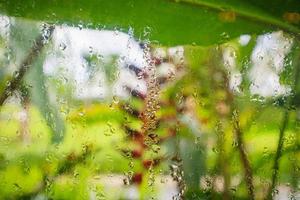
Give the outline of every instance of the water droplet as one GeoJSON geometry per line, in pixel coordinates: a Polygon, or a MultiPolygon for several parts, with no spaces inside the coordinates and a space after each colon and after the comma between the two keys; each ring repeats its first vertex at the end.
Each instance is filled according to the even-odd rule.
{"type": "Polygon", "coordinates": [[[81,24],[78,24],[79,31],[80,30],[84,29],[83,28],[83,24],[79,23],[81,24]]]}
{"type": "Polygon", "coordinates": [[[130,182],[128,178],[127,177],[123,179],[124,186],[125,185],[130,185],[130,182]]]}
{"type": "Polygon", "coordinates": [[[114,104],[118,104],[119,102],[119,100],[117,96],[115,94],[113,97],[113,102],[114,104]]]}
{"type": "Polygon", "coordinates": [[[104,59],[104,56],[100,54],[97,54],[97,59],[101,61],[102,60],[104,59]]]}
{"type": "Polygon", "coordinates": [[[93,47],[90,46],[89,49],[89,54],[92,55],[93,53],[93,47]]]}
{"type": "Polygon", "coordinates": [[[60,43],[59,46],[60,50],[64,51],[66,48],[67,47],[65,43],[60,43]]]}
{"type": "Polygon", "coordinates": [[[230,38],[229,34],[225,32],[222,32],[220,36],[221,36],[221,39],[226,41],[227,40],[230,38]]]}

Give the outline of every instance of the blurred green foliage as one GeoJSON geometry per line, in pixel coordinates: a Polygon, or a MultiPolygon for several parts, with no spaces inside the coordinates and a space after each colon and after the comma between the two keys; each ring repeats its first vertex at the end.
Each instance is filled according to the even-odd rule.
{"type": "Polygon", "coordinates": [[[113,30],[117,29],[127,31],[132,27],[135,37],[142,39],[149,39],[153,42],[157,42],[161,44],[170,46],[188,44],[205,45],[219,43],[243,34],[263,33],[268,31],[281,29],[299,36],[299,23],[290,23],[285,21],[298,22],[292,17],[284,17],[286,13],[299,13],[300,9],[299,1],[295,0],[291,0],[287,1],[283,0],[269,1],[263,3],[257,0],[246,1],[232,0],[227,1],[217,0],[132,0],[128,1],[118,0],[111,1],[101,0],[91,0],[87,1],[77,0],[68,1],[68,0],[55,1],[29,0],[25,2],[21,0],[13,0],[9,1],[2,1],[0,5],[0,10],[4,13],[11,16],[22,17],[58,24],[80,24],[86,27],[93,28],[103,28],[113,30]]]}
{"type": "MultiPolygon", "coordinates": [[[[2,14],[15,17],[16,24],[12,28],[10,38],[13,59],[21,61],[32,46],[32,42],[40,32],[35,21],[28,21],[23,18],[56,24],[65,24],[96,29],[103,29],[127,31],[132,28],[136,39],[149,42],[154,47],[166,48],[176,45],[184,45],[184,73],[162,89],[159,96],[162,105],[156,113],[160,122],[154,132],[163,140],[148,149],[137,144],[138,137],[130,135],[124,127],[128,126],[134,131],[140,131],[144,122],[136,116],[124,111],[124,105],[129,103],[132,108],[141,111],[144,107],[144,101],[133,97],[128,100],[81,101],[72,98],[72,86],[52,77],[43,75],[42,64],[47,53],[45,49],[36,60],[20,84],[18,91],[14,91],[15,96],[21,95],[21,104],[6,104],[1,106],[0,121],[0,199],[126,199],[128,195],[126,178],[129,177],[140,193],[140,199],[147,199],[158,194],[166,184],[163,178],[170,175],[170,167],[177,170],[177,189],[184,188],[185,199],[251,199],[245,175],[245,164],[240,157],[240,151],[232,114],[238,112],[238,118],[244,144],[242,146],[247,154],[252,170],[255,199],[263,199],[268,191],[274,171],[274,158],[278,150],[279,130],[283,123],[284,113],[289,112],[289,117],[284,132],[283,145],[280,151],[278,185],[290,187],[295,193],[299,191],[300,164],[299,159],[300,140],[299,135],[299,22],[300,2],[295,0],[284,1],[192,0],[171,1],[163,0],[65,1],[14,0],[0,2],[0,10],[2,14]],[[280,76],[281,83],[291,85],[293,90],[291,96],[262,99],[253,97],[249,90],[250,81],[247,72],[251,63],[251,56],[258,35],[283,29],[285,36],[293,38],[294,46],[286,58],[285,67],[280,76]],[[241,94],[229,90],[228,72],[224,66],[222,55],[224,48],[233,48],[236,54],[237,67],[242,73],[241,94]],[[243,46],[238,42],[238,37],[243,34],[250,34],[251,38],[249,45],[243,46]],[[122,182],[110,187],[106,186],[117,179],[122,182]],[[22,117],[25,113],[28,117],[25,121],[22,117]],[[141,173],[142,180],[138,180],[141,173]]],[[[15,69],[11,70],[0,66],[1,92],[13,75],[12,71],[18,69],[19,63],[14,63],[15,69]]],[[[105,72],[111,84],[116,78],[116,57],[113,56],[110,63],[105,66],[105,72]]],[[[1,42],[1,46],[5,48],[5,44],[1,42]]],[[[1,66],[6,63],[1,60],[1,66]]]]}

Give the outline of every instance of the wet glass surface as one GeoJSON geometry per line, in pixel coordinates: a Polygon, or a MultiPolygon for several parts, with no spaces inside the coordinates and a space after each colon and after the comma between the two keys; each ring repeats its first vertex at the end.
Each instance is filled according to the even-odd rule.
{"type": "Polygon", "coordinates": [[[51,1],[43,3],[37,0],[25,3],[17,0],[0,4],[0,199],[163,199],[300,199],[300,150],[299,121],[300,83],[299,2],[290,1],[279,7],[279,2],[268,2],[271,10],[263,11],[266,5],[254,0],[251,4],[241,1],[222,2],[218,0],[148,1],[89,1],[85,4],[79,1],[70,2],[67,7],[67,1],[51,1]]]}

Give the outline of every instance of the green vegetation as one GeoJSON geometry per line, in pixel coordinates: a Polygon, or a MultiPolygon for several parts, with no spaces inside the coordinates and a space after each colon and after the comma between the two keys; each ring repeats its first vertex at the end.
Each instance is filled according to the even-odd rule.
{"type": "MultiPolygon", "coordinates": [[[[0,199],[162,199],[166,198],[185,199],[278,199],[287,190],[291,199],[300,198],[300,145],[299,128],[300,82],[300,2],[296,0],[250,1],[230,0],[109,0],[69,1],[11,0],[0,2],[0,22],[10,20],[3,28],[8,28],[9,34],[2,34],[0,40],[0,199]],[[55,40],[59,40],[57,32],[59,28],[72,26],[86,33],[92,30],[112,30],[116,36],[124,31],[140,43],[140,49],[148,66],[120,65],[126,59],[115,53],[105,57],[89,46],[76,62],[87,61],[78,65],[89,72],[87,87],[102,74],[105,86],[108,95],[99,98],[76,98],[79,81],[74,77],[65,75],[77,69],[77,63],[70,59],[82,46],[59,43],[59,50],[55,49],[55,40]],[[129,96],[116,95],[114,89],[124,67],[137,79],[134,83],[144,82],[147,92],[139,91],[143,86],[136,87],[125,85],[120,86],[129,96]],[[55,75],[45,73],[45,60],[54,55],[63,57],[68,62],[57,62],[55,67],[61,67],[55,75]],[[168,69],[167,75],[163,73],[164,67],[168,69]]],[[[78,42],[86,38],[77,37],[78,42]]],[[[85,85],[79,91],[83,93],[85,85]]]]}

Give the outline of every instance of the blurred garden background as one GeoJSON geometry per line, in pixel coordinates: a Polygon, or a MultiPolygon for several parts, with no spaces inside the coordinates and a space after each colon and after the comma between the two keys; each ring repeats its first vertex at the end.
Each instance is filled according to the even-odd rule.
{"type": "Polygon", "coordinates": [[[300,13],[300,2],[296,0],[268,0],[264,1],[220,0],[86,0],[48,0],[5,0],[0,2],[0,199],[96,199],[107,200],[185,199],[189,200],[216,199],[279,199],[300,199],[300,13]]]}

